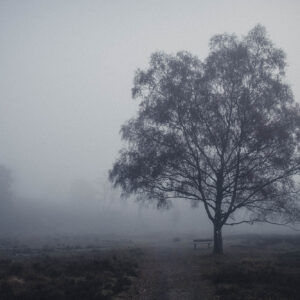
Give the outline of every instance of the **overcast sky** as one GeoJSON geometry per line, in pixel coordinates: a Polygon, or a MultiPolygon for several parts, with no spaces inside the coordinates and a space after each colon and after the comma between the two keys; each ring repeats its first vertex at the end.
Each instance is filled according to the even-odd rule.
{"type": "Polygon", "coordinates": [[[137,103],[130,98],[134,72],[138,68],[146,66],[152,52],[159,50],[175,53],[180,50],[187,50],[204,59],[208,53],[208,41],[214,34],[227,32],[244,35],[259,22],[266,27],[273,42],[285,51],[288,63],[287,78],[293,89],[296,101],[300,101],[300,59],[300,2],[296,0],[222,1],[205,0],[191,1],[112,0],[102,1],[74,0],[70,1],[40,0],[0,0],[0,164],[4,164],[13,170],[19,193],[29,196],[40,197],[51,191],[64,193],[74,179],[83,178],[89,180],[104,176],[116,157],[121,145],[119,130],[122,123],[134,115],[137,103]]]}

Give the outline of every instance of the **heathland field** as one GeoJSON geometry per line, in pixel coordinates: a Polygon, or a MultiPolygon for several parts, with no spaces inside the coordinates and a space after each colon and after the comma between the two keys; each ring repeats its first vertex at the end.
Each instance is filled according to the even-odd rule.
{"type": "Polygon", "coordinates": [[[262,299],[298,299],[300,292],[300,236],[278,236],[240,235],[225,238],[225,254],[221,256],[212,256],[211,250],[204,246],[194,251],[190,237],[165,237],[121,240],[116,238],[110,240],[91,237],[67,237],[43,240],[39,239],[14,239],[2,237],[0,252],[0,295],[2,300],[67,299],[163,299],[262,299]]]}

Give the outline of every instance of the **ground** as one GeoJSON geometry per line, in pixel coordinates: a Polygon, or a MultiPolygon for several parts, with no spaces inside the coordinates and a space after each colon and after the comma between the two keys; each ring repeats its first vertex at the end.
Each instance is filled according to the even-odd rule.
{"type": "Polygon", "coordinates": [[[91,300],[95,299],[170,300],[216,299],[220,300],[257,299],[299,299],[300,291],[300,236],[264,236],[254,235],[252,236],[238,236],[225,238],[225,255],[214,257],[206,246],[194,250],[190,238],[163,238],[144,241],[114,240],[87,238],[63,238],[64,244],[58,239],[42,246],[42,242],[30,241],[29,246],[17,240],[0,238],[0,300],[33,300],[37,299],[50,300],[70,299],[91,300]]]}
{"type": "Polygon", "coordinates": [[[143,258],[140,262],[140,275],[131,288],[131,293],[127,299],[144,299],[150,300],[155,299],[170,300],[183,299],[187,300],[206,299],[226,300],[263,299],[290,299],[299,299],[300,291],[300,236],[265,236],[254,235],[250,236],[237,236],[228,238],[225,244],[225,254],[221,256],[213,256],[210,249],[204,247],[193,251],[192,246],[179,241],[172,246],[165,246],[148,247],[143,250],[143,258]]]}
{"type": "Polygon", "coordinates": [[[163,300],[172,299],[212,299],[213,290],[210,284],[202,276],[201,266],[198,263],[198,254],[207,256],[207,251],[195,253],[193,249],[167,247],[163,248],[144,249],[144,258],[140,265],[141,276],[135,283],[131,297],[129,295],[128,299],[141,300],[159,299],[163,300]]]}

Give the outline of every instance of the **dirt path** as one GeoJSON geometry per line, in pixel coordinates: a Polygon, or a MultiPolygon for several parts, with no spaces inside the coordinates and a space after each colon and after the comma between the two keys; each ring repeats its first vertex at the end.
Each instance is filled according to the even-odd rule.
{"type": "Polygon", "coordinates": [[[201,275],[201,266],[199,262],[199,256],[203,257],[207,251],[205,250],[195,251],[191,249],[173,248],[169,248],[154,248],[145,250],[144,258],[142,264],[140,277],[134,288],[134,295],[129,299],[138,300],[188,300],[215,299],[211,296],[212,292],[211,288],[201,275]]]}

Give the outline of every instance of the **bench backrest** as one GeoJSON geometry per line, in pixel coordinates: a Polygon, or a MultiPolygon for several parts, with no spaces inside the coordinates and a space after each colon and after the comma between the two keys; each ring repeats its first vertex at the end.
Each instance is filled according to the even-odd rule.
{"type": "Polygon", "coordinates": [[[211,242],[214,240],[210,239],[194,239],[193,242],[211,242]]]}

